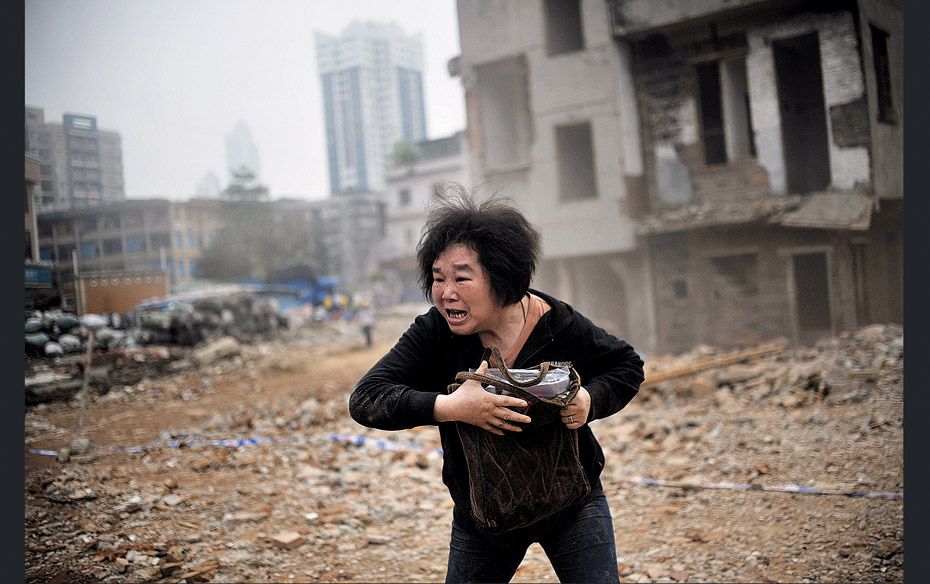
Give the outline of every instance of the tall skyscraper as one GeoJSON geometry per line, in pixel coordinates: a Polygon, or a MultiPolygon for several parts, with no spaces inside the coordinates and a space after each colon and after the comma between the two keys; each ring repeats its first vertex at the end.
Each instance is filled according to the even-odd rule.
{"type": "Polygon", "coordinates": [[[366,22],[352,22],[337,38],[316,31],[315,39],[325,118],[331,194],[383,190],[385,172],[391,161],[391,154],[396,142],[402,140],[412,143],[425,139],[427,133],[423,90],[422,35],[405,36],[397,24],[366,22]]]}
{"type": "Polygon", "coordinates": [[[107,202],[125,200],[125,195],[120,133],[98,128],[96,117],[76,114],[64,114],[62,123],[45,123],[43,108],[25,106],[25,149],[41,161],[41,180],[35,192],[37,209],[85,207],[107,202]]]}
{"type": "Polygon", "coordinates": [[[256,181],[260,181],[260,167],[258,150],[253,141],[249,129],[243,121],[239,122],[226,138],[227,172],[231,181],[233,177],[233,172],[245,167],[252,172],[256,181]]]}

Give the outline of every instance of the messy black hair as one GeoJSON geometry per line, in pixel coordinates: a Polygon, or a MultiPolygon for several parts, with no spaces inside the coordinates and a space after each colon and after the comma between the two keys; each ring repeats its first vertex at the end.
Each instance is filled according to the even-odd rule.
{"type": "Polygon", "coordinates": [[[461,244],[474,251],[489,280],[494,300],[503,307],[520,301],[527,291],[536,267],[540,249],[540,234],[506,198],[494,197],[478,205],[462,185],[447,182],[436,185],[433,190],[433,201],[417,249],[417,258],[420,285],[427,299],[432,301],[433,265],[438,256],[450,246],[461,244]]]}

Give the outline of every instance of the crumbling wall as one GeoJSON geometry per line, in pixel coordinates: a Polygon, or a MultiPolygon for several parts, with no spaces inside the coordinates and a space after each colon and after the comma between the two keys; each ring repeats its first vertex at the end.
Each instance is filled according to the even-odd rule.
{"type": "Polygon", "coordinates": [[[662,353],[675,353],[684,351],[702,341],[697,318],[699,303],[695,301],[694,291],[697,277],[691,265],[690,250],[687,234],[683,233],[656,235],[649,240],[649,247],[653,272],[655,304],[657,308],[656,327],[657,345],[662,353]]]}
{"type": "Polygon", "coordinates": [[[721,203],[787,193],[784,148],[791,148],[792,144],[783,144],[772,41],[813,32],[818,34],[829,140],[829,164],[833,188],[847,189],[870,182],[869,117],[857,37],[852,14],[843,10],[831,13],[802,13],[773,23],[746,27],[745,33],[735,33],[710,40],[698,29],[667,37],[656,34],[632,44],[633,72],[642,114],[644,162],[649,204],[652,211],[692,203],[721,203]],[[706,164],[701,136],[699,95],[694,65],[702,59],[728,58],[744,50],[755,156],[740,156],[728,151],[729,160],[720,164],[706,164]]]}
{"type": "Polygon", "coordinates": [[[652,210],[668,205],[684,204],[692,200],[690,177],[684,164],[678,157],[675,145],[680,143],[693,144],[696,140],[692,97],[693,87],[682,50],[672,47],[664,36],[655,35],[635,44],[632,48],[632,67],[638,101],[641,105],[641,114],[643,149],[643,165],[646,178],[646,190],[648,198],[648,207],[652,210]]]}
{"type": "MultiPolygon", "coordinates": [[[[780,336],[794,338],[796,332],[792,310],[792,295],[796,292],[788,284],[792,254],[807,250],[825,250],[829,259],[830,317],[834,332],[853,329],[868,323],[858,321],[851,253],[853,242],[863,241],[868,243],[866,252],[868,272],[865,276],[872,322],[893,322],[882,308],[901,288],[887,282],[889,270],[894,271],[894,255],[885,242],[890,231],[885,228],[874,228],[866,233],[808,229],[799,230],[767,225],[754,225],[651,236],[649,240],[655,286],[657,346],[661,352],[683,351],[699,343],[727,347],[749,344],[780,336]],[[721,272],[727,264],[713,258],[754,255],[754,287],[738,295],[721,289],[721,272]]],[[[884,221],[894,224],[893,216],[884,221]]]]}
{"type": "MultiPolygon", "coordinates": [[[[718,203],[764,196],[771,191],[767,172],[754,157],[734,157],[725,164],[705,165],[697,111],[696,82],[688,57],[707,49],[700,44],[676,46],[664,37],[657,35],[636,44],[634,51],[634,74],[643,114],[644,163],[650,209],[655,210],[692,203],[718,203]]],[[[740,46],[739,34],[725,42],[731,48],[740,46]]]]}
{"type": "Polygon", "coordinates": [[[870,166],[869,149],[862,137],[862,124],[867,124],[866,111],[856,103],[864,97],[864,82],[857,38],[852,14],[844,10],[831,13],[806,13],[797,15],[776,23],[752,27],[746,31],[749,50],[747,61],[752,119],[760,164],[768,171],[773,193],[784,194],[786,189],[783,147],[791,148],[790,144],[783,145],[780,123],[777,83],[771,41],[817,32],[820,52],[825,105],[828,112],[829,147],[831,183],[834,188],[851,189],[858,183],[870,182],[870,166]]]}
{"type": "Polygon", "coordinates": [[[869,233],[859,237],[866,242],[866,261],[867,303],[869,315],[872,322],[881,323],[893,322],[903,324],[904,311],[903,302],[903,235],[902,224],[903,201],[883,200],[881,204],[880,210],[873,215],[872,228],[869,233]]]}
{"type": "Polygon", "coordinates": [[[876,195],[880,198],[903,198],[903,164],[904,160],[903,135],[904,122],[903,61],[903,16],[901,2],[859,2],[860,18],[860,38],[862,59],[868,96],[868,118],[870,129],[873,184],[876,195]],[[876,78],[872,47],[872,25],[888,34],[887,45],[893,119],[885,121],[878,121],[878,112],[876,78]]]}
{"type": "Polygon", "coordinates": [[[760,198],[770,193],[771,188],[767,172],[758,162],[757,158],[749,157],[739,158],[720,165],[704,165],[702,148],[699,144],[677,146],[679,156],[689,170],[692,177],[692,185],[695,200],[710,205],[760,198]]]}

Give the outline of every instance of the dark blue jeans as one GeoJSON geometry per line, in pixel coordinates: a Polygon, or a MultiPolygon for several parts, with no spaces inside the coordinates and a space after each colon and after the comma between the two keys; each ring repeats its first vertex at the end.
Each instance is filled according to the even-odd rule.
{"type": "Polygon", "coordinates": [[[535,542],[539,542],[561,582],[583,582],[588,583],[619,582],[613,525],[607,501],[603,492],[596,492],[587,503],[570,507],[530,527],[516,530],[497,536],[486,536],[464,528],[453,519],[446,582],[509,582],[522,561],[529,546],[535,542]]]}

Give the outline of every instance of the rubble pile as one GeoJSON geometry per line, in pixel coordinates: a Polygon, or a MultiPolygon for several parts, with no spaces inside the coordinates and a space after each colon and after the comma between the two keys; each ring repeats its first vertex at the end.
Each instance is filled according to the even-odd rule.
{"type": "Polygon", "coordinates": [[[154,309],[141,310],[138,326],[126,329],[109,327],[109,319],[98,315],[86,315],[79,319],[76,315],[59,310],[30,312],[25,321],[25,349],[27,358],[46,357],[54,358],[85,351],[90,329],[84,321],[90,318],[95,322],[94,351],[105,351],[145,344],[172,344],[192,346],[226,336],[234,337],[238,342],[254,342],[263,336],[288,327],[288,320],[280,311],[273,300],[259,298],[246,290],[197,298],[190,302],[176,301],[166,302],[154,309]]]}
{"type": "MultiPolygon", "coordinates": [[[[726,367],[707,370],[657,387],[641,396],[647,399],[656,396],[688,398],[715,392],[721,388],[728,388],[731,394],[756,402],[773,397],[789,407],[819,399],[863,401],[879,380],[901,378],[903,365],[903,329],[899,325],[878,325],[866,326],[855,333],[846,332],[810,347],[789,348],[786,341],[774,343],[773,351],[764,357],[726,367]]],[[[665,372],[699,362],[717,353],[712,347],[700,346],[685,354],[677,356],[659,356],[648,359],[646,374],[665,372]]]]}
{"type": "Polygon", "coordinates": [[[259,298],[247,291],[237,291],[232,293],[198,298],[190,302],[173,302],[167,311],[145,313],[141,320],[141,341],[147,343],[173,343],[190,346],[223,336],[230,336],[241,342],[252,342],[259,335],[287,327],[287,319],[282,315],[273,301],[259,298]]]}
{"type": "MultiPolygon", "coordinates": [[[[404,327],[399,318],[391,330],[382,320],[380,343],[368,352],[351,322],[325,327],[326,342],[310,343],[311,334],[240,346],[238,352],[203,364],[186,355],[187,366],[97,395],[88,409],[88,429],[98,449],[92,461],[60,463],[55,457],[26,454],[26,581],[177,582],[226,581],[442,581],[445,571],[451,503],[441,479],[438,432],[429,426],[395,433],[362,428],[349,419],[345,404],[354,381],[390,346],[404,327]]],[[[896,582],[903,578],[903,500],[740,490],[738,486],[791,484],[840,492],[903,492],[903,330],[888,324],[842,334],[812,347],[776,346],[721,366],[701,368],[712,360],[720,363],[735,353],[702,346],[685,355],[647,357],[647,381],[639,396],[618,414],[591,424],[607,456],[602,481],[612,507],[622,579],[633,582],[756,581],[829,581],[896,582]],[[686,483],[688,488],[649,486],[632,480],[637,476],[686,483]]],[[[26,447],[54,452],[69,441],[76,406],[68,402],[50,402],[26,410],[26,447]]],[[[513,581],[557,581],[540,547],[532,546],[513,581]]]]}

